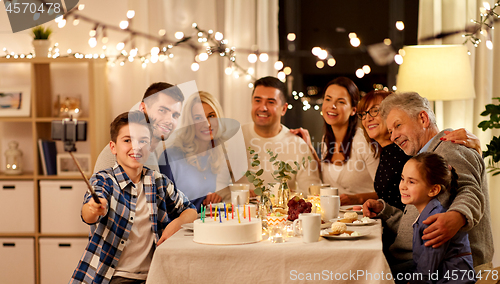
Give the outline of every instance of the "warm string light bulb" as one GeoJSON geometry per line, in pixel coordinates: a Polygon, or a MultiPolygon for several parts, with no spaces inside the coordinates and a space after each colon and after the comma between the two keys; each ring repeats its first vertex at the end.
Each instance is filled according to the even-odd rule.
{"type": "Polygon", "coordinates": [[[216,32],[214,36],[215,40],[220,41],[223,39],[223,34],[219,32],[216,32]]]}
{"type": "Polygon", "coordinates": [[[204,53],[200,53],[198,56],[198,57],[200,61],[206,61],[208,59],[209,55],[207,53],[203,52],[204,53]]]}
{"type": "Polygon", "coordinates": [[[355,75],[359,78],[360,78],[364,77],[365,73],[361,68],[360,68],[356,70],[355,75]]]}
{"type": "Polygon", "coordinates": [[[259,60],[262,62],[267,62],[269,58],[268,54],[266,53],[261,53],[259,56],[259,60]]]}
{"type": "Polygon", "coordinates": [[[135,15],[135,11],[133,10],[128,10],[126,15],[128,19],[132,19],[135,15]]]}
{"type": "Polygon", "coordinates": [[[281,72],[278,72],[277,76],[279,80],[284,81],[286,80],[286,75],[283,71],[279,71],[281,72]]]}
{"type": "Polygon", "coordinates": [[[360,43],[360,39],[356,37],[357,38],[352,38],[351,37],[350,42],[353,47],[359,47],[360,43]]]}
{"type": "Polygon", "coordinates": [[[491,50],[493,49],[493,44],[491,40],[487,40],[486,43],[486,47],[491,50]]]}
{"type": "Polygon", "coordinates": [[[57,17],[60,18],[60,21],[58,22],[58,26],[59,28],[63,28],[66,24],[66,20],[63,16],[62,19],[61,17],[57,17]]]}
{"type": "Polygon", "coordinates": [[[195,72],[199,70],[200,67],[198,63],[196,62],[195,62],[191,64],[191,70],[195,72]]]}
{"type": "Polygon", "coordinates": [[[284,65],[282,61],[277,61],[276,63],[275,61],[274,67],[276,70],[280,70],[282,69],[284,65]]]}
{"type": "Polygon", "coordinates": [[[119,25],[120,28],[125,30],[126,29],[128,28],[129,24],[129,22],[125,20],[123,21],[121,21],[119,25]]]}
{"type": "Polygon", "coordinates": [[[402,55],[398,54],[397,53],[394,57],[394,61],[399,65],[401,65],[403,63],[403,59],[402,55]]]}
{"type": "Polygon", "coordinates": [[[257,55],[253,53],[252,53],[248,55],[248,61],[251,63],[256,63],[257,59],[257,55]]]}
{"type": "Polygon", "coordinates": [[[120,42],[116,45],[116,49],[119,51],[123,50],[123,49],[125,46],[126,45],[122,42],[120,42]]]}
{"type": "Polygon", "coordinates": [[[319,47],[313,47],[311,51],[313,55],[318,56],[322,49],[319,47]]]}
{"type": "Polygon", "coordinates": [[[327,58],[328,57],[328,53],[327,51],[322,49],[322,50],[319,51],[318,55],[317,55],[319,59],[323,60],[327,58]]]}
{"type": "Polygon", "coordinates": [[[175,33],[174,36],[175,38],[179,40],[183,38],[184,38],[184,33],[179,31],[175,33]]]}
{"type": "Polygon", "coordinates": [[[333,58],[329,58],[327,61],[327,64],[331,67],[335,66],[336,62],[336,60],[332,57],[333,58]]]}
{"type": "Polygon", "coordinates": [[[404,30],[405,26],[403,21],[397,21],[395,24],[396,28],[401,31],[404,30]]]}
{"type": "Polygon", "coordinates": [[[88,42],[89,46],[92,48],[93,48],[97,45],[97,41],[95,37],[91,37],[88,42]]]}

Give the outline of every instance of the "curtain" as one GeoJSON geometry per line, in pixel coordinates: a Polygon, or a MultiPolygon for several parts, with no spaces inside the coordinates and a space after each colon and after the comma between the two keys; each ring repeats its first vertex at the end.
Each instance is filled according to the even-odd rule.
{"type": "MultiPolygon", "coordinates": [[[[491,103],[493,97],[500,97],[500,80],[493,80],[500,77],[500,37],[495,37],[495,29],[491,30],[493,38],[493,50],[486,48],[485,44],[486,38],[481,35],[482,43],[476,48],[470,43],[466,43],[471,55],[471,67],[473,72],[476,95],[476,99],[443,102],[443,124],[445,128],[450,127],[455,129],[464,127],[480,138],[484,150],[494,134],[498,136],[500,132],[488,130],[484,132],[476,126],[486,118],[479,115],[485,109],[485,105],[491,103]]],[[[418,37],[422,38],[449,31],[464,30],[466,26],[471,25],[471,19],[479,20],[479,8],[483,6],[483,2],[489,2],[492,8],[495,0],[420,0],[418,37]]],[[[500,177],[489,178],[490,205],[500,203],[500,177]]],[[[500,265],[500,226],[500,222],[493,222],[493,228],[494,242],[497,249],[493,262],[494,266],[500,265]]],[[[463,44],[464,38],[459,34],[430,42],[419,42],[419,44],[463,44]]],[[[500,210],[497,206],[491,206],[491,216],[499,216],[500,210]]]]}

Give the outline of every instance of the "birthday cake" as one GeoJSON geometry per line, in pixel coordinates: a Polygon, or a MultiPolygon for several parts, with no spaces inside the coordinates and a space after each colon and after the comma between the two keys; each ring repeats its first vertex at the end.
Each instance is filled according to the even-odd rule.
{"type": "Polygon", "coordinates": [[[227,219],[225,218],[219,219],[218,217],[214,222],[215,219],[206,217],[204,222],[200,219],[194,221],[194,235],[193,242],[204,244],[228,245],[254,243],[262,240],[262,226],[260,218],[242,219],[241,217],[240,222],[236,217],[227,219]]]}

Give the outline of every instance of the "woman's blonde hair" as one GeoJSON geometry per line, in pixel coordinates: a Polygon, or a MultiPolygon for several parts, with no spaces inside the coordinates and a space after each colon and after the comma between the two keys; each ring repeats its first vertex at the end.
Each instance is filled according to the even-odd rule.
{"type": "MultiPolygon", "coordinates": [[[[177,139],[175,140],[174,147],[181,149],[184,153],[188,163],[198,168],[199,171],[203,171],[207,168],[202,169],[197,155],[201,151],[195,141],[195,123],[193,119],[192,112],[193,106],[198,103],[205,103],[211,107],[216,113],[218,124],[218,129],[214,136],[213,145],[217,146],[220,142],[224,132],[225,128],[221,120],[223,116],[222,107],[215,97],[207,92],[201,91],[190,96],[187,100],[184,108],[184,113],[181,117],[181,124],[183,127],[179,130],[177,139]]],[[[209,150],[208,166],[210,166],[212,173],[217,174],[220,170],[220,166],[224,160],[224,156],[221,147],[216,147],[209,150]]]]}

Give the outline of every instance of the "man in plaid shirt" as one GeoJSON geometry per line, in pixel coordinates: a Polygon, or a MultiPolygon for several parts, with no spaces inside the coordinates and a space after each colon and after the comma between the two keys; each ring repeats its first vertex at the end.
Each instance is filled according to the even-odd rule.
{"type": "Polygon", "coordinates": [[[154,249],[180,229],[182,224],[192,222],[196,219],[197,215],[193,206],[181,191],[177,190],[171,181],[166,176],[142,166],[150,154],[151,131],[142,112],[137,111],[120,114],[111,124],[110,130],[111,136],[110,147],[117,161],[114,167],[95,173],[91,178],[91,182],[102,204],[95,203],[90,194],[86,193],[82,210],[82,220],[91,225],[89,242],[74,272],[70,283],[145,283],[154,249]],[[166,222],[170,217],[171,223],[166,222]]]}

